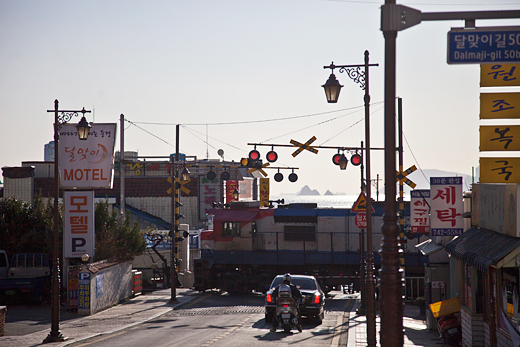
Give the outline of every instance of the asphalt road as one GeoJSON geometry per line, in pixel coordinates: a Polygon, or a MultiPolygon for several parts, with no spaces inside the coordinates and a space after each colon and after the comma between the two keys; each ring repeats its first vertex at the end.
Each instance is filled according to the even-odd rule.
{"type": "MultiPolygon", "coordinates": [[[[51,306],[49,302],[41,305],[25,305],[17,303],[7,305],[5,336],[20,336],[47,329],[51,330],[51,306]]],[[[77,313],[69,312],[64,308],[60,308],[60,322],[78,319],[77,313]]]]}
{"type": "Polygon", "coordinates": [[[346,322],[344,318],[344,311],[349,308],[350,300],[343,294],[335,291],[335,297],[326,300],[326,309],[324,321],[319,326],[316,322],[303,319],[303,332],[299,333],[296,329],[287,335],[280,328],[275,334],[269,331],[270,325],[264,322],[264,296],[260,294],[234,295],[211,293],[206,293],[194,300],[156,319],[112,334],[95,337],[72,345],[78,347],[152,346],[156,347],[167,346],[207,346],[260,346],[276,344],[276,346],[288,346],[296,343],[300,346],[329,346],[346,345],[347,335],[346,322]]]}

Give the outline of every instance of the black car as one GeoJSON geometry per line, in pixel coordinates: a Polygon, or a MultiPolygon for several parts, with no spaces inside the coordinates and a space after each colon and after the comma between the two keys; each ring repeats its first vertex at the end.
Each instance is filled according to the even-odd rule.
{"type": "MultiPolygon", "coordinates": [[[[300,291],[304,299],[304,303],[300,305],[300,311],[302,316],[308,318],[313,318],[320,324],[322,323],[324,316],[324,311],[325,295],[314,276],[300,275],[291,275],[292,281],[291,283],[295,285],[300,291]]],[[[282,281],[283,275],[278,275],[273,280],[266,294],[265,311],[265,321],[269,324],[272,320],[276,310],[276,300],[272,296],[273,291],[282,281]]]]}

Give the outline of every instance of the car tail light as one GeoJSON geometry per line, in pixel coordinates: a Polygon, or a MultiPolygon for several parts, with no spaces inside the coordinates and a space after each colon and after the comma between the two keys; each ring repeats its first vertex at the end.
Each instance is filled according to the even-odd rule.
{"type": "Polygon", "coordinates": [[[266,301],[270,303],[271,302],[272,302],[271,294],[267,294],[266,301]]]}
{"type": "Polygon", "coordinates": [[[320,295],[316,294],[315,295],[314,302],[315,304],[319,304],[320,302],[320,295]]]}
{"type": "Polygon", "coordinates": [[[289,307],[289,305],[288,304],[284,304],[283,307],[289,307]]]}

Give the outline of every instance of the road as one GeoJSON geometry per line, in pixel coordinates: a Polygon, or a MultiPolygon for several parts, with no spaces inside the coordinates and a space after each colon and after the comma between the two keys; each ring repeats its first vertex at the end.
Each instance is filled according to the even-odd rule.
{"type": "Polygon", "coordinates": [[[348,315],[344,317],[345,310],[348,310],[351,302],[346,295],[334,291],[334,295],[326,300],[324,321],[320,325],[310,320],[303,320],[303,332],[299,333],[295,328],[290,334],[285,334],[281,328],[275,334],[269,331],[270,325],[264,322],[264,296],[260,294],[236,295],[213,293],[205,293],[200,297],[154,320],[108,335],[104,335],[73,344],[74,347],[83,347],[152,346],[156,347],[167,346],[180,346],[184,347],[193,346],[210,347],[227,346],[265,346],[269,345],[284,346],[292,345],[296,343],[300,346],[346,346],[347,334],[348,315]]]}

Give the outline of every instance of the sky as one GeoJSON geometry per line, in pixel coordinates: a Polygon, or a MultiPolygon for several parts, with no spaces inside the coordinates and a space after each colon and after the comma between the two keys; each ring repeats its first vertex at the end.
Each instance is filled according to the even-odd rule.
{"type": "MultiPolygon", "coordinates": [[[[365,49],[370,52],[370,62],[380,66],[369,68],[372,179],[380,178],[380,188],[384,183],[384,159],[383,148],[384,39],[380,26],[382,1],[281,0],[104,1],[2,0],[0,5],[0,167],[20,166],[23,161],[44,161],[44,145],[53,140],[53,101],[58,98],[60,109],[94,111],[86,119],[101,123],[119,123],[120,113],[126,118],[124,130],[125,151],[137,151],[140,157],[165,156],[175,152],[175,125],[180,124],[180,152],[202,159],[219,159],[218,150],[224,150],[224,160],[240,162],[254,147],[248,143],[289,145],[291,140],[303,143],[316,135],[313,145],[335,147],[359,147],[365,136],[363,100],[364,90],[344,73],[335,73],[343,86],[338,104],[327,104],[322,86],[331,73],[324,65],[363,65],[365,49]]],[[[464,21],[437,21],[422,23],[397,33],[396,94],[403,102],[404,169],[416,165],[418,170],[408,176],[412,181],[428,168],[472,176],[479,163],[479,64],[448,65],[446,61],[447,33],[452,27],[464,27],[464,21]]],[[[270,182],[271,195],[294,194],[306,185],[322,194],[328,191],[356,196],[360,191],[360,168],[349,164],[343,172],[331,160],[337,149],[319,149],[317,154],[305,151],[295,157],[291,155],[296,148],[277,147],[278,160],[270,166],[295,168],[299,179],[293,183],[287,179],[292,170],[282,169],[283,182],[270,182]]],[[[461,0],[453,1],[415,0],[397,3],[425,12],[520,10],[519,0],[461,0]]],[[[512,20],[477,20],[476,27],[520,25],[520,19],[512,20]]],[[[270,147],[257,146],[264,160],[270,147]]],[[[278,170],[265,170],[271,179],[278,170]]],[[[119,150],[119,133],[115,145],[119,150]]]]}

